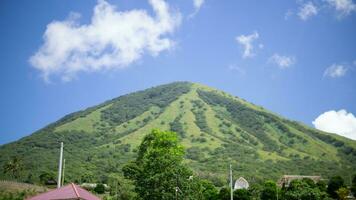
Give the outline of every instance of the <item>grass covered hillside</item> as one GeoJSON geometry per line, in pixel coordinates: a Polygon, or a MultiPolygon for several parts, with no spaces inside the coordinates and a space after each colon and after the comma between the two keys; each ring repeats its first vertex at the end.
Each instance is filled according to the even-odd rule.
{"type": "MultiPolygon", "coordinates": [[[[120,176],[123,165],[135,157],[138,146],[146,134],[152,129],[171,130],[177,132],[186,152],[185,162],[198,174],[213,181],[217,186],[225,184],[227,176],[228,163],[233,165],[234,176],[243,176],[251,182],[267,178],[276,179],[283,174],[321,175],[327,177],[337,174],[346,177],[352,172],[356,171],[356,142],[336,135],[322,132],[311,128],[297,122],[285,119],[262,108],[220,91],[194,83],[184,82],[176,82],[155,87],[116,98],[94,107],[68,115],[56,122],[34,133],[15,142],[0,146],[0,169],[16,157],[20,159],[22,168],[17,173],[17,179],[30,182],[40,182],[44,174],[55,177],[56,173],[60,142],[63,141],[65,145],[64,155],[66,160],[66,181],[87,182],[104,181],[111,176],[120,176]]],[[[1,170],[0,175],[3,179],[11,178],[11,173],[6,174],[1,170]]]]}

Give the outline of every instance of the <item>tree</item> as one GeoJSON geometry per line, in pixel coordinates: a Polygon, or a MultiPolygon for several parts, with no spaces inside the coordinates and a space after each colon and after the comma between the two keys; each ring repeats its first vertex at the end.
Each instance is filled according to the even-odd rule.
{"type": "Polygon", "coordinates": [[[218,195],[218,199],[221,200],[230,200],[230,188],[224,187],[222,188],[221,188],[218,195]]]}
{"type": "Polygon", "coordinates": [[[308,185],[309,187],[314,188],[316,187],[316,185],[312,179],[308,178],[303,178],[301,182],[302,182],[308,185]]]}
{"type": "Polygon", "coordinates": [[[125,177],[133,180],[135,185],[135,190],[137,193],[139,198],[144,199],[149,199],[153,200],[158,199],[174,199],[178,196],[184,195],[187,196],[194,194],[186,194],[190,186],[188,178],[193,174],[183,163],[184,150],[182,146],[178,144],[178,138],[176,133],[167,131],[161,131],[157,129],[153,129],[150,134],[146,135],[139,147],[138,154],[136,160],[124,166],[123,171],[125,177]]]}
{"type": "Polygon", "coordinates": [[[298,200],[303,199],[314,200],[325,199],[323,198],[327,196],[325,192],[321,192],[315,183],[310,179],[303,179],[301,180],[293,180],[289,185],[284,194],[284,198],[290,200],[298,200]]]}
{"type": "Polygon", "coordinates": [[[3,167],[3,170],[4,174],[9,174],[12,178],[17,179],[20,177],[20,173],[23,169],[23,164],[20,158],[16,157],[13,157],[12,160],[8,161],[3,167]]]}
{"type": "MultiPolygon", "coordinates": [[[[210,181],[206,180],[199,180],[200,184],[199,182],[200,188],[201,186],[202,199],[207,200],[217,200],[218,198],[218,191],[215,187],[210,181]]],[[[193,190],[192,192],[194,192],[193,190]]]]}
{"type": "Polygon", "coordinates": [[[80,183],[89,183],[93,182],[94,178],[93,174],[86,172],[82,174],[80,178],[80,183]]]}
{"type": "Polygon", "coordinates": [[[342,188],[339,188],[336,192],[338,196],[338,199],[341,200],[346,200],[349,193],[349,190],[346,188],[344,187],[340,187],[342,188]]]}
{"type": "Polygon", "coordinates": [[[99,183],[99,185],[98,183],[94,189],[95,192],[99,194],[101,194],[105,193],[105,186],[101,183],[99,183]]]}
{"type": "Polygon", "coordinates": [[[114,198],[112,199],[129,200],[137,199],[136,194],[134,191],[134,186],[131,181],[122,177],[118,177],[114,176],[116,177],[110,177],[109,181],[110,191],[110,195],[114,198]]]}
{"type": "Polygon", "coordinates": [[[26,179],[23,181],[26,183],[33,184],[34,182],[34,178],[32,173],[28,173],[26,179]]]}
{"type": "Polygon", "coordinates": [[[249,190],[249,191],[251,195],[252,199],[260,199],[260,195],[263,188],[264,187],[260,184],[256,183],[257,184],[251,184],[248,190],[249,190]]]}
{"type": "Polygon", "coordinates": [[[327,186],[326,182],[321,180],[322,181],[317,182],[316,185],[321,192],[326,192],[327,186]]]}
{"type": "Polygon", "coordinates": [[[336,192],[338,189],[344,186],[344,179],[343,181],[342,177],[339,176],[335,176],[331,178],[328,183],[327,192],[331,197],[336,199],[338,196],[336,192]]]}
{"type": "Polygon", "coordinates": [[[41,184],[45,185],[52,181],[55,182],[55,174],[54,174],[50,172],[45,172],[41,173],[39,177],[41,184]]]}
{"type": "Polygon", "coordinates": [[[261,200],[273,200],[277,199],[277,186],[275,182],[271,181],[266,181],[263,187],[261,194],[261,200]]]}
{"type": "Polygon", "coordinates": [[[182,194],[184,195],[184,199],[204,200],[217,200],[218,198],[218,191],[215,187],[210,181],[196,177],[190,176],[188,180],[188,182],[187,187],[183,188],[182,194]]]}
{"type": "Polygon", "coordinates": [[[238,189],[236,190],[235,190],[233,194],[234,198],[234,200],[250,200],[252,199],[251,194],[247,189],[238,189]]]}
{"type": "Polygon", "coordinates": [[[351,191],[355,197],[356,195],[356,173],[353,177],[351,187],[351,191]]]}

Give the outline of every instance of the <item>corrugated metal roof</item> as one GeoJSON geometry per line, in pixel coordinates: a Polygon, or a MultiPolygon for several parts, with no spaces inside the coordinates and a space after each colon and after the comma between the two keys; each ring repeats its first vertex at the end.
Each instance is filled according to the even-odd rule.
{"type": "Polygon", "coordinates": [[[101,199],[97,197],[86,190],[77,185],[73,183],[72,183],[58,189],[43,193],[33,197],[28,198],[27,200],[99,200],[101,199]]]}

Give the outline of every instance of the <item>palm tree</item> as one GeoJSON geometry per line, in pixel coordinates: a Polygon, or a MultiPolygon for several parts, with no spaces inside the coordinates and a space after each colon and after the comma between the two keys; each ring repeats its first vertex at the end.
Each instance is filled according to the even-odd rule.
{"type": "Polygon", "coordinates": [[[17,157],[14,157],[13,159],[8,162],[4,165],[3,170],[4,174],[9,174],[12,178],[17,179],[19,178],[20,174],[20,173],[23,169],[23,165],[21,159],[17,157]]]}

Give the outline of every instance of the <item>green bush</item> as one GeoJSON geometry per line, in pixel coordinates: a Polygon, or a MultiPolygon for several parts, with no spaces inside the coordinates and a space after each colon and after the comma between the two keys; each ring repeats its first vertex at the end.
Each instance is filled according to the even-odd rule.
{"type": "Polygon", "coordinates": [[[100,183],[99,184],[98,183],[94,189],[95,192],[99,194],[101,194],[105,193],[105,188],[104,184],[100,183]]]}

